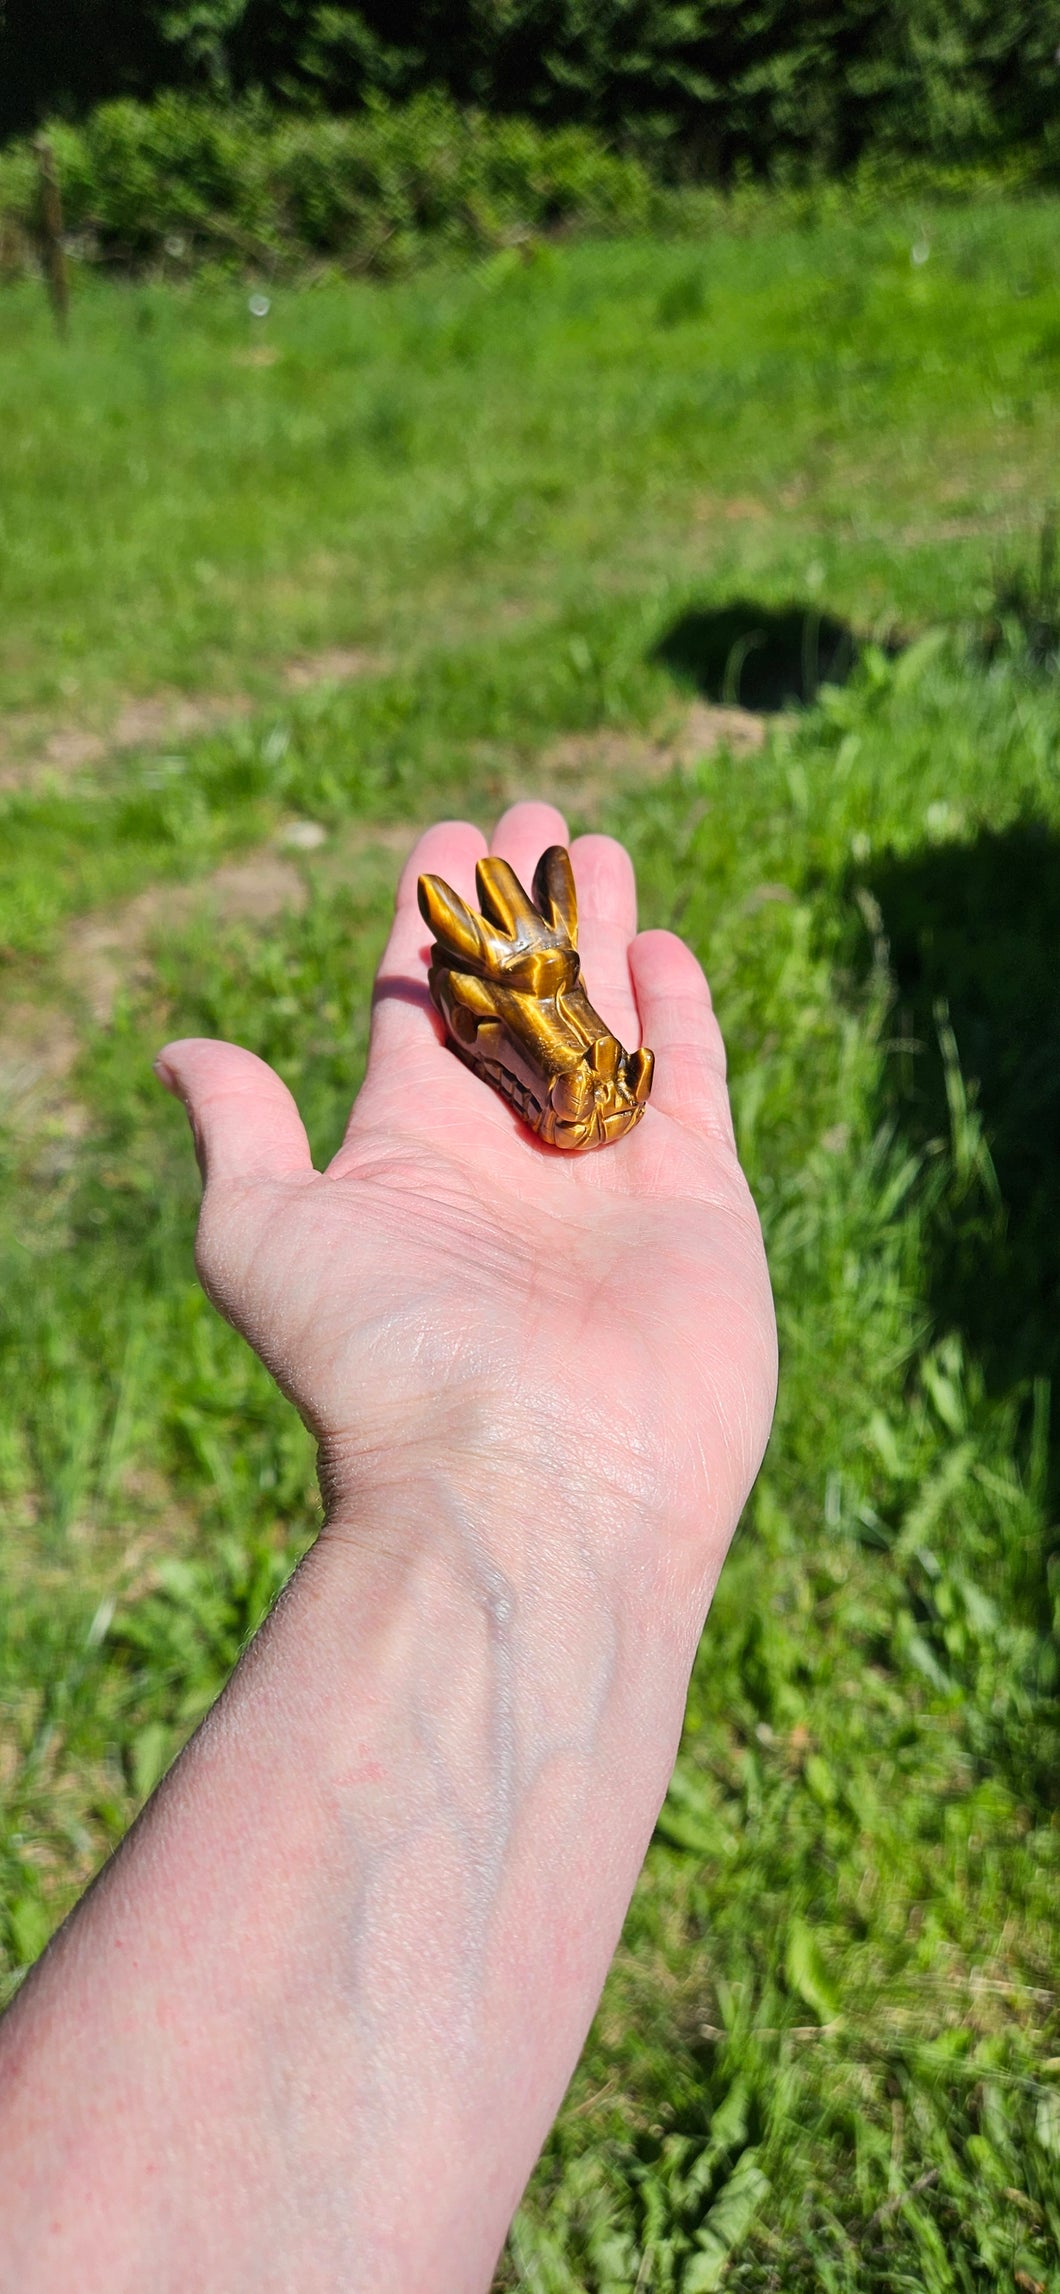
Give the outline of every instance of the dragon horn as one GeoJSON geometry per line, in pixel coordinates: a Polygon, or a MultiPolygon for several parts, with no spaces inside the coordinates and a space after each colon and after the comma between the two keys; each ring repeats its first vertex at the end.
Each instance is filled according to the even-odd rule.
{"type": "Polygon", "coordinates": [[[486,923],[500,930],[510,940],[515,938],[528,945],[541,938],[541,918],[512,868],[504,859],[489,857],[476,864],[476,884],[480,903],[486,923]]]}
{"type": "Polygon", "coordinates": [[[539,910],[554,930],[565,933],[572,948],[577,949],[577,899],[570,857],[565,847],[554,844],[542,854],[533,878],[533,896],[539,910]]]}
{"type": "Polygon", "coordinates": [[[444,954],[462,963],[483,964],[487,955],[485,937],[480,922],[462,899],[440,877],[424,873],[418,878],[417,896],[421,914],[444,954]]]}

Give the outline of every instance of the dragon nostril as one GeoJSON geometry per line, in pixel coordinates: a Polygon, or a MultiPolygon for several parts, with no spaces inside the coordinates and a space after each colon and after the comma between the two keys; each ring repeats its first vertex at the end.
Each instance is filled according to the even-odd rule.
{"type": "Polygon", "coordinates": [[[651,1091],[654,1069],[654,1054],[643,1046],[630,1055],[627,1070],[628,1083],[636,1102],[640,1104],[646,1103],[651,1091]]]}

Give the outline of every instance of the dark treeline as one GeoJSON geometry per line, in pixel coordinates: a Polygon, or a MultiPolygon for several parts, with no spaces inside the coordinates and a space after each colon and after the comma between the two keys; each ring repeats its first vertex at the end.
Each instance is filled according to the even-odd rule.
{"type": "Polygon", "coordinates": [[[258,90],[280,104],[348,112],[376,95],[401,101],[426,88],[443,88],[459,103],[496,112],[529,114],[545,124],[580,122],[655,155],[673,173],[724,181],[743,166],[768,173],[796,166],[842,171],[872,149],[968,163],[1036,145],[1048,162],[1060,163],[1060,0],[685,0],[369,0],[355,8],[314,0],[9,0],[0,40],[0,138],[23,132],[48,115],[80,116],[103,98],[185,87],[228,97],[258,90]]]}

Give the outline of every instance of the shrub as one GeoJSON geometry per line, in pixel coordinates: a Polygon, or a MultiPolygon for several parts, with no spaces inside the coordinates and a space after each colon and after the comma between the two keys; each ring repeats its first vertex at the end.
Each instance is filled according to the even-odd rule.
{"type": "Polygon", "coordinates": [[[424,95],[401,107],[375,104],[363,115],[350,118],[290,117],[275,132],[270,171],[275,198],[295,239],[329,253],[381,245],[389,235],[400,244],[430,234],[465,243],[485,243],[564,223],[632,220],[648,206],[651,187],[640,165],[617,157],[583,129],[543,130],[526,121],[462,113],[438,95],[424,95]]]}
{"type": "MultiPolygon", "coordinates": [[[[179,241],[181,255],[209,252],[251,259],[298,257],[308,251],[371,266],[394,264],[429,237],[465,246],[494,244],[562,224],[631,221],[644,213],[652,194],[647,173],[635,159],[617,157],[584,128],[542,129],[527,121],[464,113],[442,95],[425,94],[400,107],[376,103],[352,117],[276,113],[256,98],[231,107],[169,91],[147,106],[125,99],[102,105],[78,128],[58,122],[50,131],[62,188],[66,226],[92,256],[150,261],[179,241]]],[[[31,148],[23,143],[0,155],[0,212],[10,228],[32,233],[38,194],[31,148]]]]}

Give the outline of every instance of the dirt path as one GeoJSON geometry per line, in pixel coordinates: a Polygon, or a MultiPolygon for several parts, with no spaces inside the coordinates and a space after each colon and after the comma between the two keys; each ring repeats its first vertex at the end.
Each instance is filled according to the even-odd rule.
{"type": "MultiPolygon", "coordinates": [[[[177,742],[193,739],[244,719],[269,703],[265,697],[239,693],[190,696],[171,691],[127,699],[109,723],[99,728],[83,724],[55,725],[37,713],[10,715],[0,723],[0,794],[32,789],[71,777],[111,755],[143,749],[167,749],[177,742]]],[[[390,665],[383,657],[358,648],[331,648],[294,657],[284,664],[278,676],[278,694],[297,695],[385,672],[390,665]]]]}
{"type": "MultiPolygon", "coordinates": [[[[297,913],[307,905],[313,883],[392,881],[419,834],[417,824],[352,822],[334,836],[313,821],[287,821],[270,842],[190,883],[151,885],[123,903],[75,918],[65,933],[56,968],[58,993],[23,994],[0,1017],[0,1116],[24,1137],[43,1131],[73,1141],[81,1134],[85,1117],[68,1083],[88,1031],[110,1022],[120,993],[148,986],[153,972],[152,951],[159,939],[203,917],[263,929],[283,913],[297,913]]],[[[696,704],[657,735],[603,731],[564,738],[543,751],[532,774],[514,764],[506,798],[529,788],[592,821],[616,790],[656,779],[725,745],[738,754],[752,754],[765,740],[765,722],[747,711],[696,704]]]]}
{"type": "Polygon", "coordinates": [[[191,883],[152,885],[123,903],[77,917],[67,929],[56,966],[58,994],[25,995],[6,1009],[0,1022],[0,1117],[24,1136],[44,1129],[79,1136],[83,1121],[68,1082],[90,1028],[108,1025],[120,995],[148,987],[153,973],[152,952],[159,940],[200,919],[210,919],[221,929],[240,922],[262,930],[284,913],[299,913],[308,903],[313,875],[394,878],[418,833],[413,825],[364,824],[330,840],[316,823],[292,822],[267,844],[191,883]]]}

